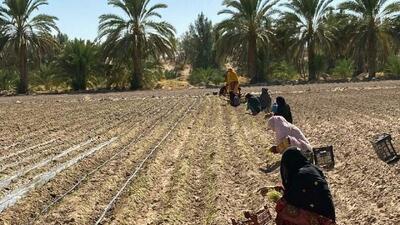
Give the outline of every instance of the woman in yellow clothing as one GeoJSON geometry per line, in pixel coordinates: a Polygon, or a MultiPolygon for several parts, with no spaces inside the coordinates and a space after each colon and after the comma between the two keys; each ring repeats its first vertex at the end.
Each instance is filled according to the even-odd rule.
{"type": "Polygon", "coordinates": [[[229,68],[226,75],[225,82],[226,80],[227,93],[233,92],[234,94],[238,94],[239,92],[239,81],[238,76],[235,71],[231,68],[229,68]]]}

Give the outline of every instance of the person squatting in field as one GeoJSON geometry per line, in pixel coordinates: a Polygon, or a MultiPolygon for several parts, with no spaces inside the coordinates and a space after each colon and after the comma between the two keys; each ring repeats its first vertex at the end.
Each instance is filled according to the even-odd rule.
{"type": "Polygon", "coordinates": [[[263,111],[269,113],[271,110],[271,104],[272,100],[267,88],[262,88],[262,92],[260,96],[258,97],[250,93],[246,94],[245,99],[246,97],[247,103],[247,110],[250,110],[254,116],[259,114],[259,113],[263,111]]]}
{"type": "Polygon", "coordinates": [[[237,73],[231,68],[229,68],[226,74],[225,80],[227,89],[227,93],[231,93],[232,91],[235,95],[239,94],[239,79],[237,73]]]}
{"type": "Polygon", "coordinates": [[[286,103],[286,100],[282,97],[280,96],[276,98],[276,102],[277,108],[273,110],[274,115],[279,116],[281,116],[285,118],[287,122],[294,124],[293,123],[293,119],[290,106],[286,103]]]}
{"type": "Polygon", "coordinates": [[[291,147],[283,153],[281,161],[280,171],[283,188],[283,197],[277,202],[276,209],[277,213],[276,224],[279,225],[334,225],[336,218],[334,206],[331,193],[325,177],[321,170],[309,162],[307,158],[295,147],[291,147]]]}
{"type": "Polygon", "coordinates": [[[271,96],[267,88],[262,88],[261,94],[259,98],[261,106],[261,110],[267,113],[271,112],[271,108],[272,100],[271,96]]]}
{"type": "Polygon", "coordinates": [[[247,101],[247,110],[250,110],[253,116],[258,115],[261,111],[261,106],[260,99],[252,94],[248,93],[245,97],[247,101]]]}
{"type": "Polygon", "coordinates": [[[286,148],[290,147],[298,147],[303,153],[308,154],[312,151],[312,147],[307,139],[298,127],[290,123],[283,117],[275,115],[268,119],[267,125],[268,129],[274,131],[275,135],[276,146],[272,147],[271,151],[275,153],[283,153],[286,148]]]}

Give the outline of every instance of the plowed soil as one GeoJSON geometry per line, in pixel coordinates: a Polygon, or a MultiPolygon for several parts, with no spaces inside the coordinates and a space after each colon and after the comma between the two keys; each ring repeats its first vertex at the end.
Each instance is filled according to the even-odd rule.
{"type": "MultiPolygon", "coordinates": [[[[264,115],[252,116],[246,113],[244,104],[237,108],[230,107],[225,99],[212,95],[213,89],[194,89],[181,91],[149,91],[124,93],[13,97],[0,98],[0,224],[151,224],[218,225],[230,223],[230,219],[240,217],[244,210],[255,210],[267,204],[273,209],[273,205],[256,191],[262,187],[279,183],[279,169],[267,175],[258,169],[276,163],[281,158],[266,151],[274,142],[273,134],[267,130],[264,115]]],[[[400,81],[345,84],[332,84],[270,87],[273,96],[283,95],[291,106],[296,124],[315,146],[334,145],[336,165],[333,170],[325,171],[333,194],[339,224],[353,225],[358,224],[400,225],[400,163],[387,164],[378,158],[370,143],[374,135],[386,132],[392,135],[396,149],[400,152],[400,81]]],[[[242,88],[247,92],[259,92],[261,87],[242,88]]]]}

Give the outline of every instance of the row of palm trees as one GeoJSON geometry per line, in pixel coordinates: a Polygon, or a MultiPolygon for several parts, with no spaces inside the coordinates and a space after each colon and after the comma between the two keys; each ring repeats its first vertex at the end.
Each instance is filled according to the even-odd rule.
{"type": "MultiPolygon", "coordinates": [[[[231,55],[239,49],[247,50],[247,59],[248,73],[253,76],[254,81],[260,80],[256,70],[257,58],[257,51],[270,47],[278,42],[284,42],[282,52],[289,52],[292,60],[298,60],[301,65],[307,58],[309,80],[314,82],[317,78],[316,63],[315,57],[317,52],[323,52],[329,55],[340,54],[339,49],[354,57],[362,66],[364,58],[366,58],[370,78],[375,77],[378,50],[383,49],[383,53],[388,53],[392,44],[400,40],[399,23],[400,2],[396,0],[392,1],[386,0],[346,0],[333,7],[333,0],[292,0],[279,4],[279,1],[271,0],[226,0],[222,3],[228,8],[219,14],[227,14],[231,16],[219,24],[217,29],[220,33],[220,39],[217,44],[221,54],[231,55]],[[276,33],[279,28],[285,32],[278,35],[276,33]]],[[[240,51],[238,54],[243,55],[240,51]]]]}
{"type": "MultiPolygon", "coordinates": [[[[370,78],[375,77],[377,60],[381,52],[386,53],[399,41],[399,23],[400,1],[396,0],[344,0],[335,7],[332,0],[290,0],[284,3],[277,0],[224,0],[222,3],[226,8],[218,13],[228,15],[226,19],[215,26],[216,44],[215,42],[216,55],[219,61],[238,61],[245,62],[247,75],[255,82],[260,81],[262,75],[259,71],[260,55],[268,54],[272,48],[282,49],[282,55],[286,54],[288,59],[299,64],[308,63],[308,75],[310,82],[317,79],[315,54],[322,52],[332,55],[352,55],[358,68],[362,67],[366,61],[370,78]]],[[[126,60],[132,69],[131,89],[140,89],[145,75],[145,66],[148,59],[157,60],[174,58],[177,50],[177,44],[174,27],[167,22],[163,21],[159,11],[168,7],[164,4],[151,5],[149,0],[108,0],[109,5],[122,10],[123,15],[105,14],[100,17],[98,40],[101,44],[104,55],[109,61],[126,60]]],[[[49,4],[47,0],[4,0],[0,7],[0,51],[3,55],[13,53],[17,59],[16,65],[19,70],[20,78],[18,93],[28,93],[28,59],[35,57],[39,59],[47,53],[59,48],[60,44],[52,34],[59,31],[56,25],[57,17],[35,13],[41,6],[49,4]]]]}

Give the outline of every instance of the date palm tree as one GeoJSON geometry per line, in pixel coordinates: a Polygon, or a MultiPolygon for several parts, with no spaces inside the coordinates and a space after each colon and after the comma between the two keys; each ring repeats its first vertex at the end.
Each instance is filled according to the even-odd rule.
{"type": "Polygon", "coordinates": [[[13,49],[17,57],[20,79],[18,87],[18,93],[27,93],[29,84],[28,67],[28,58],[29,52],[40,54],[44,53],[51,49],[52,47],[57,46],[57,43],[51,34],[54,31],[58,31],[56,24],[57,17],[41,14],[35,14],[39,7],[48,4],[47,0],[4,0],[4,4],[0,6],[0,51],[7,49],[13,49]]]}
{"type": "Polygon", "coordinates": [[[317,77],[315,61],[316,59],[316,48],[322,48],[329,49],[334,38],[334,35],[330,28],[325,26],[326,16],[332,9],[330,6],[333,0],[291,0],[287,3],[281,4],[285,9],[283,13],[283,19],[287,20],[289,24],[295,25],[294,34],[296,36],[296,40],[293,46],[296,51],[298,57],[304,57],[304,53],[306,48],[308,60],[308,65],[309,81],[315,81],[317,77]]]}
{"type": "Polygon", "coordinates": [[[75,39],[75,40],[67,42],[64,49],[60,56],[59,63],[62,70],[69,79],[71,86],[75,91],[80,90],[86,90],[88,81],[90,75],[98,65],[96,65],[98,57],[98,51],[97,46],[89,41],[75,39]]]}
{"type": "Polygon", "coordinates": [[[229,17],[218,24],[216,28],[218,35],[218,39],[216,45],[218,58],[226,58],[230,55],[245,55],[247,63],[247,71],[248,75],[252,80],[252,82],[256,82],[260,81],[260,75],[257,71],[257,65],[258,49],[265,47],[272,42],[274,35],[271,27],[269,26],[272,14],[278,12],[272,8],[279,1],[275,0],[224,0],[223,5],[227,8],[217,13],[229,15],[229,17]]]}
{"type": "Polygon", "coordinates": [[[376,74],[378,49],[381,49],[385,55],[390,51],[391,45],[398,38],[396,30],[396,26],[392,26],[394,22],[398,19],[400,11],[400,1],[396,0],[347,0],[339,5],[339,9],[344,10],[351,16],[357,17],[357,23],[354,27],[354,32],[352,32],[352,37],[348,46],[365,52],[367,60],[369,79],[374,78],[376,74]]]}
{"type": "Polygon", "coordinates": [[[115,51],[128,51],[133,63],[133,72],[131,82],[131,89],[140,89],[143,85],[144,64],[147,57],[152,56],[157,59],[167,56],[173,57],[175,52],[175,44],[174,40],[175,30],[173,26],[164,21],[158,21],[161,17],[157,10],[167,8],[167,4],[157,4],[150,6],[150,0],[108,0],[108,4],[114,7],[121,9],[124,14],[123,16],[112,14],[105,14],[100,16],[99,35],[99,39],[104,41],[104,45],[105,51],[111,54],[115,54],[115,51]]]}

